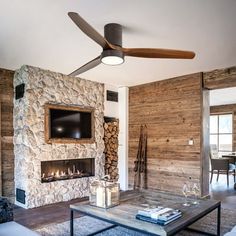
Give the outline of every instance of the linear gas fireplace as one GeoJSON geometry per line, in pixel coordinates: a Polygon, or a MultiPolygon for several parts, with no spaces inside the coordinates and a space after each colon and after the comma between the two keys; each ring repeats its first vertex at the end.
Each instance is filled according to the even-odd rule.
{"type": "Polygon", "coordinates": [[[70,159],[66,160],[46,161],[42,161],[41,164],[41,181],[42,183],[49,182],[79,178],[94,176],[95,174],[95,159],[93,158],[87,158],[83,159],[70,159]]]}

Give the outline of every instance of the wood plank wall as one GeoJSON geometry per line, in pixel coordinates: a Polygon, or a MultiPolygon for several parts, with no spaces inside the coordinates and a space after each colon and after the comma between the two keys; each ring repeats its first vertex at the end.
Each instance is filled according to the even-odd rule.
{"type": "Polygon", "coordinates": [[[236,87],[236,66],[234,66],[230,67],[221,69],[218,69],[206,72],[203,73],[203,87],[207,89],[218,89],[223,88],[236,87]]]}
{"type": "Polygon", "coordinates": [[[0,122],[1,130],[1,159],[0,159],[2,166],[2,195],[11,198],[13,201],[14,197],[14,164],[13,141],[13,81],[14,71],[4,69],[0,69],[0,92],[1,114],[1,124],[0,122]]]}
{"type": "MultiPolygon", "coordinates": [[[[1,159],[2,161],[1,152],[2,149],[1,144],[1,136],[2,138],[1,131],[1,124],[0,127],[0,196],[2,196],[2,163],[1,159]]],[[[1,99],[0,101],[0,122],[1,120],[1,99]]]]}
{"type": "Polygon", "coordinates": [[[212,106],[210,108],[210,113],[213,114],[217,114],[232,113],[233,117],[233,151],[236,151],[236,104],[231,104],[229,105],[212,106]]]}
{"type": "MultiPolygon", "coordinates": [[[[191,176],[193,180],[198,182],[203,181],[202,174],[203,170],[201,166],[202,162],[201,158],[205,158],[201,154],[203,144],[202,139],[202,132],[203,126],[202,122],[203,116],[203,110],[202,73],[198,73],[142,85],[131,87],[129,89],[129,186],[132,187],[134,175],[133,169],[138,147],[139,132],[141,124],[146,124],[148,128],[147,163],[148,167],[148,188],[154,189],[158,189],[177,193],[181,193],[183,184],[191,176]],[[188,145],[188,140],[192,138],[195,141],[193,146],[188,145]]],[[[204,195],[208,193],[208,188],[209,184],[207,183],[202,190],[204,195]]],[[[208,182],[208,177],[205,177],[205,182],[208,182]]]]}

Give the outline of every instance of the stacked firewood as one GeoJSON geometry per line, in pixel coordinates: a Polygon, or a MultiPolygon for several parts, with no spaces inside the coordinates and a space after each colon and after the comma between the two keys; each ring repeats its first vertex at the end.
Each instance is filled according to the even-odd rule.
{"type": "Polygon", "coordinates": [[[111,121],[113,122],[108,122],[104,123],[104,135],[105,151],[104,149],[105,157],[105,174],[110,176],[110,179],[114,181],[116,181],[119,179],[118,168],[118,140],[119,126],[118,121],[111,121]]]}

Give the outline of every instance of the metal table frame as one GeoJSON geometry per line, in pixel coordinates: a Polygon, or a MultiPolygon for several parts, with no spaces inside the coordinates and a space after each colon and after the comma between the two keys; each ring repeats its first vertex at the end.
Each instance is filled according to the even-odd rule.
{"type": "MultiPolygon", "coordinates": [[[[215,236],[220,236],[221,215],[221,202],[218,202],[216,205],[204,211],[200,214],[194,217],[183,225],[182,225],[167,233],[168,236],[173,235],[185,229],[191,231],[199,233],[206,235],[215,236]],[[209,233],[204,231],[196,230],[198,229],[189,228],[189,226],[210,213],[217,209],[217,221],[216,230],[217,230],[216,234],[209,233]]],[[[96,216],[92,214],[86,213],[70,207],[70,236],[74,236],[74,211],[76,211],[87,215],[100,220],[113,224],[112,226],[106,228],[93,233],[88,235],[89,236],[95,235],[115,227],[120,226],[143,233],[147,233],[141,230],[121,224],[118,223],[110,220],[104,219],[102,217],[96,216]]],[[[148,233],[149,235],[155,235],[157,234],[152,234],[148,233]]]]}

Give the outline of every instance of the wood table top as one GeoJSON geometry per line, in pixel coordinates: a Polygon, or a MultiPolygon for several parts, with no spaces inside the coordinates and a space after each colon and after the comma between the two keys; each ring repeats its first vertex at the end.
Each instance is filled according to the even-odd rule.
{"type": "Polygon", "coordinates": [[[156,191],[131,191],[125,192],[121,194],[120,205],[107,209],[105,209],[89,205],[88,201],[76,204],[69,205],[71,209],[84,213],[87,215],[101,219],[115,224],[124,226],[128,228],[148,233],[155,235],[170,235],[184,228],[214,209],[215,209],[220,205],[220,201],[212,200],[208,199],[200,200],[198,205],[192,205],[188,207],[183,206],[184,201],[184,197],[162,192],[156,191]],[[165,226],[160,226],[160,225],[147,222],[136,219],[135,217],[139,210],[148,206],[161,206],[173,208],[178,209],[182,212],[182,217],[176,220],[165,226]]]}
{"type": "Polygon", "coordinates": [[[236,159],[236,154],[234,153],[230,154],[223,154],[222,157],[223,159],[225,157],[232,158],[236,159]]]}

